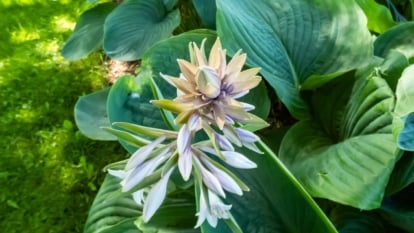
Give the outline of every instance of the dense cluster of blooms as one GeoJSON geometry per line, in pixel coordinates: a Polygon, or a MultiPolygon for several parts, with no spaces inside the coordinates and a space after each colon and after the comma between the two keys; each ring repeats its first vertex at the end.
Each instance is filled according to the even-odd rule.
{"type": "Polygon", "coordinates": [[[254,143],[260,139],[255,134],[243,128],[244,125],[253,124],[265,127],[268,123],[248,112],[255,107],[237,100],[243,96],[260,83],[261,79],[257,74],[260,69],[254,68],[242,71],[247,55],[237,52],[227,64],[226,59],[226,51],[222,47],[218,38],[213,46],[207,60],[204,49],[205,39],[199,48],[194,42],[189,45],[191,61],[177,59],[181,72],[179,78],[161,74],[166,81],[177,88],[177,97],[173,100],[164,99],[151,101],[154,105],[176,113],[175,123],[180,126],[178,133],[173,131],[154,129],[159,135],[151,142],[137,150],[131,157],[123,170],[109,170],[110,174],[122,178],[121,185],[124,192],[130,191],[146,178],[157,171],[161,171],[160,179],[155,184],[138,190],[133,193],[134,200],[143,207],[143,221],[148,221],[160,206],[167,195],[167,185],[173,171],[177,168],[184,181],[188,181],[192,176],[198,192],[199,209],[196,227],[199,227],[206,219],[211,226],[216,227],[218,219],[229,219],[231,206],[224,203],[226,192],[242,195],[244,191],[248,191],[248,187],[219,161],[235,168],[246,169],[256,168],[256,164],[245,156],[235,150],[234,145],[239,147],[244,146],[259,153],[261,152],[254,143]],[[200,130],[208,136],[208,140],[195,142],[194,137],[200,130]]]}

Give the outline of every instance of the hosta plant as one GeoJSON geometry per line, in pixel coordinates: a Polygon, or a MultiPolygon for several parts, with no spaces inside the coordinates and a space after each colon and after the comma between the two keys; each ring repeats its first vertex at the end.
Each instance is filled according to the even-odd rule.
{"type": "MultiPolygon", "coordinates": [[[[118,140],[132,154],[127,160],[113,163],[104,168],[108,174],[91,208],[84,232],[377,232],[414,232],[413,210],[414,152],[413,120],[414,104],[414,23],[394,21],[397,11],[388,0],[391,9],[374,1],[347,0],[343,1],[328,0],[256,1],[241,0],[193,1],[203,23],[212,29],[199,29],[171,35],[172,30],[180,24],[174,20],[182,1],[128,0],[114,8],[105,8],[109,15],[101,18],[104,34],[114,29],[126,37],[120,40],[122,49],[118,48],[104,35],[104,51],[110,56],[121,53],[124,60],[141,59],[136,76],[123,76],[111,87],[80,98],[75,108],[75,117],[80,130],[91,138],[101,140],[118,140]],[[134,38],[155,38],[149,43],[138,43],[134,38]],[[139,13],[145,8],[147,16],[139,13]],[[155,30],[164,33],[160,38],[155,30]]],[[[76,47],[68,48],[69,41],[65,49],[76,54],[76,47]]]]}

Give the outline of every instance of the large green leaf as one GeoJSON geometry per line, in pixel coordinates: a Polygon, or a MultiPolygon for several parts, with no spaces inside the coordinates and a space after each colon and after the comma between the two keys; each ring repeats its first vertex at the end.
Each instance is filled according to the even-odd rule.
{"type": "MultiPolygon", "coordinates": [[[[178,59],[190,60],[188,45],[190,42],[194,42],[200,45],[202,40],[205,38],[207,39],[205,44],[206,54],[209,54],[211,47],[215,41],[217,36],[213,31],[201,29],[203,30],[196,30],[184,33],[159,42],[150,48],[143,56],[141,67],[141,71],[148,71],[152,72],[155,81],[161,90],[165,98],[172,99],[176,97],[176,89],[161,78],[159,74],[162,73],[178,77],[180,72],[177,60],[178,59]]],[[[256,108],[251,112],[262,118],[266,118],[270,109],[270,101],[264,83],[261,83],[259,86],[251,90],[249,94],[240,99],[240,100],[256,106],[256,108]]]]}
{"type": "MultiPolygon", "coordinates": [[[[150,84],[151,74],[146,72],[142,72],[136,77],[128,76],[124,76],[117,80],[110,90],[107,103],[107,112],[110,123],[117,122],[126,122],[158,128],[165,128],[166,126],[162,116],[158,108],[150,103],[150,100],[154,99],[150,84]]],[[[121,140],[120,139],[121,144],[132,154],[137,148],[121,140]]]]}
{"type": "Polygon", "coordinates": [[[107,116],[107,107],[106,109],[107,98],[110,88],[105,88],[105,89],[80,97],[77,102],[75,106],[74,112],[75,120],[77,126],[82,133],[89,138],[96,140],[116,140],[116,137],[102,130],[101,127],[106,127],[110,126],[108,117],[107,116]]]}
{"type": "Polygon", "coordinates": [[[84,229],[84,233],[140,233],[134,223],[137,217],[141,215],[141,208],[132,199],[131,195],[125,194],[121,195],[119,179],[110,175],[107,175],[90,209],[84,229]]]}
{"type": "Polygon", "coordinates": [[[410,233],[414,233],[414,185],[412,184],[401,191],[385,199],[383,204],[380,210],[380,212],[385,219],[390,223],[395,226],[405,230],[405,231],[410,233]]]}
{"type": "Polygon", "coordinates": [[[261,67],[264,77],[276,91],[281,100],[295,117],[301,119],[308,117],[308,109],[306,104],[299,94],[300,90],[306,88],[314,88],[321,85],[339,74],[367,64],[372,54],[372,47],[371,36],[366,27],[366,17],[354,0],[337,1],[333,0],[309,0],[273,1],[269,0],[261,1],[239,0],[217,0],[217,26],[218,34],[222,39],[224,45],[232,54],[241,48],[248,54],[248,64],[261,67]],[[358,40],[353,40],[349,38],[358,38],[358,40]]]}
{"type": "Polygon", "coordinates": [[[356,1],[362,9],[366,15],[368,20],[368,24],[367,25],[370,30],[374,32],[382,34],[383,33],[393,26],[397,25],[396,24],[393,19],[392,15],[389,9],[383,5],[378,3],[374,0],[356,0],[356,1]]]}
{"type": "MultiPolygon", "coordinates": [[[[258,168],[250,170],[233,170],[233,172],[249,186],[250,191],[245,193],[242,196],[228,195],[228,203],[232,205],[232,214],[242,230],[247,233],[254,232],[271,233],[295,233],[299,232],[314,233],[321,233],[336,232],[335,228],[309,195],[271,150],[261,141],[258,145],[264,154],[257,154],[248,150],[241,150],[241,152],[257,164],[258,168]]],[[[228,228],[221,224],[219,229],[214,229],[203,224],[203,233],[213,233],[217,232],[224,233],[231,232],[228,228]]]]}
{"type": "Polygon", "coordinates": [[[414,22],[403,22],[393,27],[377,38],[374,43],[374,52],[376,56],[385,57],[390,50],[396,50],[402,53],[408,58],[414,57],[414,22]]]}
{"type": "Polygon", "coordinates": [[[414,112],[414,104],[413,106],[414,100],[414,65],[411,65],[404,70],[402,75],[398,82],[396,92],[396,104],[395,111],[396,115],[400,117],[404,117],[408,115],[409,113],[414,112]]]}
{"type": "Polygon", "coordinates": [[[401,149],[413,151],[414,149],[414,138],[413,134],[414,122],[414,83],[414,65],[411,65],[404,70],[401,77],[398,81],[396,91],[396,106],[394,112],[395,112],[394,127],[394,133],[398,133],[398,144],[401,149]]]}
{"type": "Polygon", "coordinates": [[[414,182],[414,153],[412,152],[404,152],[404,153],[400,160],[396,164],[389,181],[387,187],[387,194],[393,194],[401,190],[409,185],[414,182]]]}
{"type": "Polygon", "coordinates": [[[120,5],[106,18],[104,29],[104,50],[107,55],[113,58],[126,61],[136,60],[140,58],[145,51],[154,43],[171,35],[172,31],[180,24],[180,15],[178,9],[168,11],[165,5],[163,0],[127,0],[120,5]]]}
{"type": "Polygon", "coordinates": [[[170,193],[171,195],[166,199],[161,207],[148,223],[144,223],[141,218],[142,210],[142,206],[137,205],[134,201],[131,193],[121,193],[120,179],[109,175],[107,175],[90,209],[87,221],[84,229],[84,233],[138,233],[142,232],[149,233],[195,233],[201,231],[198,229],[193,229],[196,221],[194,197],[183,192],[170,193]]]}
{"type": "Polygon", "coordinates": [[[392,134],[392,119],[391,112],[394,107],[394,96],[386,81],[378,77],[358,78],[350,92],[353,81],[346,76],[344,78],[325,86],[317,91],[313,98],[313,107],[315,114],[314,118],[301,121],[292,127],[283,139],[280,151],[280,158],[310,193],[312,196],[324,198],[361,209],[374,209],[380,206],[389,177],[394,166],[399,157],[397,151],[395,140],[392,134]]]}
{"type": "Polygon", "coordinates": [[[75,60],[80,59],[85,57],[92,52],[96,50],[102,45],[103,37],[104,30],[103,29],[104,22],[108,14],[115,8],[116,4],[110,2],[106,2],[98,5],[84,12],[79,18],[75,28],[73,32],[67,41],[63,48],[62,52],[62,56],[66,59],[71,60],[75,60]]]}
{"type": "Polygon", "coordinates": [[[217,10],[216,4],[216,0],[192,0],[192,2],[196,10],[202,21],[202,22],[207,28],[214,29],[216,28],[216,8],[217,10]]]}
{"type": "Polygon", "coordinates": [[[340,233],[387,233],[386,224],[382,222],[380,218],[374,212],[370,211],[361,211],[357,209],[345,206],[338,205],[331,210],[328,216],[335,225],[340,233]]]}

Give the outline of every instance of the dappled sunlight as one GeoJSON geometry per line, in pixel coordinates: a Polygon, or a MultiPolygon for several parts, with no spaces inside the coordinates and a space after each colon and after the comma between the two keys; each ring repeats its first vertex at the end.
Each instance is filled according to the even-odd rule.
{"type": "Polygon", "coordinates": [[[59,32],[63,32],[72,31],[76,24],[70,16],[66,15],[59,15],[53,17],[53,21],[52,22],[54,26],[54,31],[59,32]]]}
{"type": "Polygon", "coordinates": [[[10,42],[14,44],[23,43],[21,42],[31,41],[35,40],[40,39],[40,34],[38,30],[30,30],[20,27],[19,30],[13,31],[9,34],[11,34],[10,38],[10,42]]]}
{"type": "Polygon", "coordinates": [[[0,5],[3,5],[5,7],[9,7],[13,5],[28,6],[33,5],[38,3],[38,1],[34,0],[2,0],[0,5]]]}

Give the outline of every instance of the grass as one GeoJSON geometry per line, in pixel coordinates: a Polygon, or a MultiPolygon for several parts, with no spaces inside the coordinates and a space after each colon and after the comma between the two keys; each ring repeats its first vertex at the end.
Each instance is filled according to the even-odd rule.
{"type": "Polygon", "coordinates": [[[103,77],[104,72],[101,55],[95,54],[86,59],[75,62],[68,62],[61,57],[59,52],[81,12],[91,6],[84,1],[46,1],[24,0],[19,1],[1,0],[0,5],[0,149],[0,227],[2,232],[82,232],[89,208],[105,174],[102,169],[106,164],[125,158],[126,152],[115,142],[100,142],[89,140],[79,133],[73,120],[73,108],[78,97],[102,88],[108,84],[103,77]]]}

